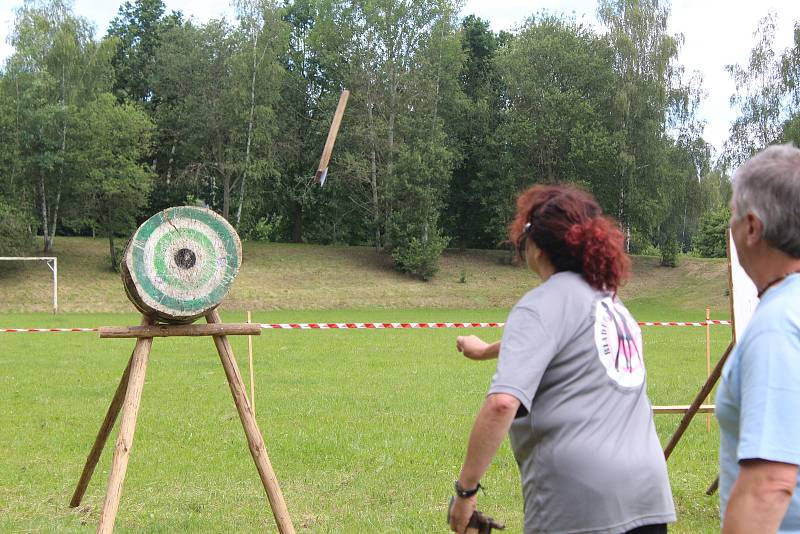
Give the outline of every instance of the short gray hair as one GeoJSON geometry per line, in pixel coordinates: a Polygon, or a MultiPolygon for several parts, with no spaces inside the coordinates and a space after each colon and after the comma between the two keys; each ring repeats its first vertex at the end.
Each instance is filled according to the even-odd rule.
{"type": "Polygon", "coordinates": [[[747,213],[751,213],[760,219],[764,225],[763,237],[768,244],[795,258],[800,258],[800,150],[791,144],[770,146],[754,156],[737,169],[733,177],[733,187],[732,204],[737,218],[744,217],[747,213]]]}

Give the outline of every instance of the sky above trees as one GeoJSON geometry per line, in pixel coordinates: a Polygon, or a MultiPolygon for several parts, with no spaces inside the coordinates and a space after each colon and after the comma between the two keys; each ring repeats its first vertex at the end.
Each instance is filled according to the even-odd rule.
{"type": "MultiPolygon", "coordinates": [[[[725,64],[745,64],[755,41],[753,35],[758,21],[772,11],[778,14],[775,44],[778,49],[788,46],[792,43],[792,21],[800,19],[800,3],[796,0],[769,0],[761,2],[746,0],[673,0],[670,21],[670,33],[683,33],[685,40],[679,58],[686,68],[687,77],[695,70],[703,75],[703,87],[707,93],[699,109],[699,115],[706,121],[705,138],[718,152],[729,135],[729,129],[738,112],[729,106],[729,100],[734,91],[734,82],[725,70],[725,64]]],[[[544,10],[554,13],[573,14],[579,22],[596,25],[596,0],[466,0],[462,15],[474,14],[489,21],[494,31],[511,30],[531,14],[544,10]]],[[[166,0],[167,10],[177,10],[202,22],[223,15],[231,21],[234,11],[223,2],[216,0],[166,0]]],[[[98,36],[105,34],[109,23],[117,13],[118,3],[106,0],[74,0],[74,12],[96,23],[98,36]]],[[[10,0],[0,5],[0,63],[14,51],[6,41],[14,21],[14,9],[23,3],[18,0],[10,0]]]]}

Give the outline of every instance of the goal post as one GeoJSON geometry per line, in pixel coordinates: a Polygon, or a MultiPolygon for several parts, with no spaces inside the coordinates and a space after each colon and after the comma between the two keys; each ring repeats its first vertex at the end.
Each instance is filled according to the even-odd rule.
{"type": "Polygon", "coordinates": [[[57,257],[0,257],[0,261],[45,261],[52,272],[53,313],[57,315],[58,309],[58,268],[57,257]]]}

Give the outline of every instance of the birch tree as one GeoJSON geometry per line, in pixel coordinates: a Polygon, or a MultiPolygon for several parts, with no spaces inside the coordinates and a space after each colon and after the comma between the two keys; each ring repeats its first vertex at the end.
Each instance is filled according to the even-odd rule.
{"type": "Polygon", "coordinates": [[[282,12],[276,0],[234,0],[233,4],[236,10],[239,23],[240,45],[240,67],[246,76],[242,79],[247,85],[246,98],[242,106],[245,118],[244,162],[238,178],[238,202],[235,219],[235,227],[240,225],[248,175],[252,174],[252,162],[257,121],[262,125],[260,153],[263,161],[271,162],[271,139],[275,132],[276,120],[274,110],[283,78],[278,59],[286,48],[288,37],[286,26],[281,19],[282,12]]]}
{"type": "Polygon", "coordinates": [[[79,177],[71,176],[67,167],[68,129],[70,118],[78,106],[111,82],[110,55],[108,47],[94,41],[92,28],[86,19],[74,16],[68,3],[60,0],[45,2],[27,1],[17,12],[17,17],[11,41],[16,51],[9,61],[6,75],[13,79],[16,90],[13,94],[19,104],[19,151],[28,183],[34,186],[40,226],[44,239],[44,253],[52,249],[59,220],[62,198],[67,195],[79,177]]]}
{"type": "Polygon", "coordinates": [[[725,66],[727,71],[735,82],[735,92],[730,99],[731,106],[739,108],[739,115],[731,126],[729,139],[725,143],[723,159],[728,166],[734,167],[779,138],[781,133],[782,123],[788,118],[782,67],[780,54],[775,49],[775,31],[777,16],[774,12],[760,20],[754,34],[756,42],[745,65],[734,64],[725,66]]]}
{"type": "Polygon", "coordinates": [[[608,37],[614,54],[614,65],[618,81],[614,94],[615,100],[614,114],[618,122],[616,128],[621,133],[618,144],[619,156],[616,191],[617,196],[614,214],[630,232],[631,227],[646,231],[653,219],[652,214],[664,212],[655,192],[660,179],[658,170],[665,153],[664,139],[673,73],[680,40],[666,32],[670,5],[658,0],[599,0],[598,15],[601,21],[608,29],[608,37]]]}

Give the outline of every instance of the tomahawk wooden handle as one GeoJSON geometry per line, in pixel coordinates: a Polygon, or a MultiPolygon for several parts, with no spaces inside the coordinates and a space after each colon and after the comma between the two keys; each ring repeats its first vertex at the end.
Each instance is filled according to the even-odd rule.
{"type": "Polygon", "coordinates": [[[338,132],[340,125],[350,93],[345,88],[340,95],[339,101],[334,116],[328,135],[327,139],[318,168],[315,176],[318,182],[320,182],[327,169],[338,132]]]}

